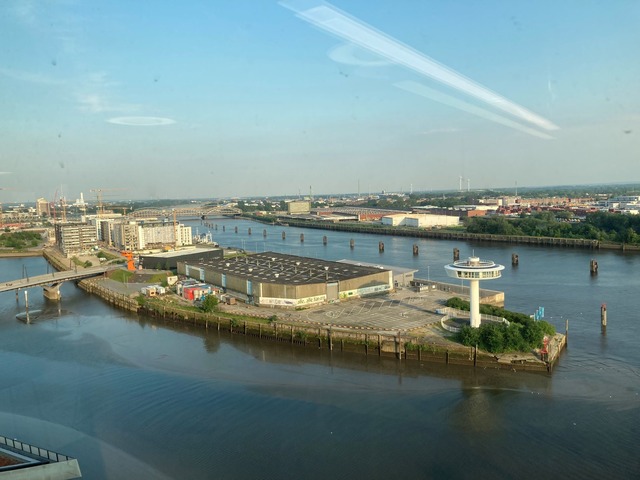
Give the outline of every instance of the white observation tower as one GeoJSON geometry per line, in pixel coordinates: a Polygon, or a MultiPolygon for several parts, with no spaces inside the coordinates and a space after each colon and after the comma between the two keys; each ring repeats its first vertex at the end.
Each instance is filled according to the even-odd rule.
{"type": "Polygon", "coordinates": [[[477,329],[481,323],[481,319],[479,309],[479,281],[483,280],[501,278],[501,272],[504,268],[503,265],[496,264],[492,261],[480,260],[480,258],[474,256],[467,259],[469,260],[463,260],[457,261],[444,267],[449,277],[465,280],[469,280],[470,288],[470,326],[477,329]]]}

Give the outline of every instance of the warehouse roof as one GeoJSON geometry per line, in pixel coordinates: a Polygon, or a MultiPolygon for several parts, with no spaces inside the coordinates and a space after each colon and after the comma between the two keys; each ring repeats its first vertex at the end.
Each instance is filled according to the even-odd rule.
{"type": "Polygon", "coordinates": [[[374,263],[363,262],[346,259],[342,259],[337,262],[342,263],[353,265],[362,266],[367,266],[374,267],[380,269],[391,270],[394,276],[404,274],[414,273],[418,271],[418,269],[400,267],[396,266],[391,266],[374,263]]]}
{"type": "Polygon", "coordinates": [[[361,266],[272,252],[264,252],[227,259],[213,259],[200,262],[195,266],[211,268],[219,272],[260,282],[296,284],[304,284],[332,282],[356,278],[389,270],[378,267],[361,266]]]}
{"type": "Polygon", "coordinates": [[[200,247],[196,246],[194,247],[177,250],[173,250],[165,252],[152,253],[146,254],[140,254],[145,257],[167,259],[165,258],[179,257],[184,256],[197,255],[201,254],[205,252],[217,251],[222,250],[218,247],[200,247]]]}

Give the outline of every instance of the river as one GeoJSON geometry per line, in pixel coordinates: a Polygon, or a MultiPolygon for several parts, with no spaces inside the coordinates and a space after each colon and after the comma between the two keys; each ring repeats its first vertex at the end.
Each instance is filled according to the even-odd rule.
{"type": "MultiPolygon", "coordinates": [[[[545,306],[545,318],[562,331],[569,319],[569,343],[552,375],[488,370],[384,359],[295,347],[163,323],[116,310],[71,284],[63,285],[61,303],[46,302],[39,288],[29,290],[30,308],[42,311],[29,326],[15,318],[24,308],[24,294],[0,293],[0,433],[78,458],[85,479],[316,478],[472,478],[496,477],[632,478],[640,471],[636,445],[640,434],[640,274],[640,254],[397,238],[262,225],[244,220],[215,219],[214,239],[222,245],[261,251],[269,250],[335,260],[345,258],[417,269],[416,277],[448,281],[442,265],[451,261],[453,248],[460,248],[461,259],[473,254],[506,265],[503,277],[485,286],[506,292],[506,308],[532,313],[539,306],[545,306]],[[609,325],[605,336],[600,333],[600,303],[607,303],[609,325]],[[589,275],[590,258],[598,259],[599,275],[589,275]],[[519,267],[511,267],[511,253],[519,254],[519,267]],[[385,242],[385,253],[378,253],[378,241],[385,242]],[[412,244],[419,245],[419,256],[412,256],[412,244]]],[[[21,277],[25,268],[30,276],[48,271],[43,258],[0,259],[0,282],[21,277]]],[[[208,230],[198,221],[192,222],[201,234],[208,230]]]]}

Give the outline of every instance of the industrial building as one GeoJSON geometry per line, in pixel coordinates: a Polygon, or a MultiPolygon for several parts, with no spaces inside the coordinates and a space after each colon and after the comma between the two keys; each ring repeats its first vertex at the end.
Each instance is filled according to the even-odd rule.
{"type": "Polygon", "coordinates": [[[405,226],[423,228],[445,226],[458,226],[460,222],[459,217],[455,216],[422,214],[396,214],[381,217],[381,222],[383,225],[396,226],[405,226]]]}
{"type": "Polygon", "coordinates": [[[316,304],[388,292],[393,289],[393,279],[391,270],[375,267],[354,265],[272,252],[264,252],[230,259],[212,260],[196,263],[178,262],[178,273],[213,285],[247,303],[263,306],[293,307],[316,304]]]}
{"type": "Polygon", "coordinates": [[[206,262],[209,260],[222,259],[224,255],[224,251],[220,248],[202,247],[194,247],[187,250],[180,250],[151,254],[141,254],[139,257],[140,264],[145,268],[155,268],[169,270],[176,270],[178,262],[185,262],[192,264],[206,262]]]}
{"type": "Polygon", "coordinates": [[[311,202],[307,200],[299,200],[295,201],[291,201],[287,203],[287,214],[306,214],[310,213],[311,206],[311,202]]]}

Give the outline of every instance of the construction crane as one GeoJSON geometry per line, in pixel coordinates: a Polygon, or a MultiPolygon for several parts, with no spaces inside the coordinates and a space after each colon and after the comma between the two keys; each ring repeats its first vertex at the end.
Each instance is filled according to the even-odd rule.
{"type": "Polygon", "coordinates": [[[67,223],[66,210],[66,200],[64,196],[61,196],[60,201],[60,205],[62,212],[62,223],[67,223]]]}
{"type": "Polygon", "coordinates": [[[176,209],[173,209],[173,218],[174,238],[174,250],[177,250],[178,244],[178,237],[177,216],[176,209]]]}
{"type": "Polygon", "coordinates": [[[125,188],[95,188],[90,190],[90,192],[96,193],[97,203],[97,208],[96,213],[99,218],[104,215],[104,209],[103,196],[104,192],[113,191],[117,191],[128,190],[125,188]]]}
{"type": "Polygon", "coordinates": [[[115,212],[117,210],[122,210],[122,215],[125,216],[126,216],[126,211],[131,208],[130,207],[117,205],[109,205],[109,208],[113,211],[115,212]]]}
{"type": "Polygon", "coordinates": [[[132,251],[124,250],[120,252],[123,255],[127,261],[127,270],[130,271],[134,271],[136,270],[134,262],[133,253],[132,251]]]}

